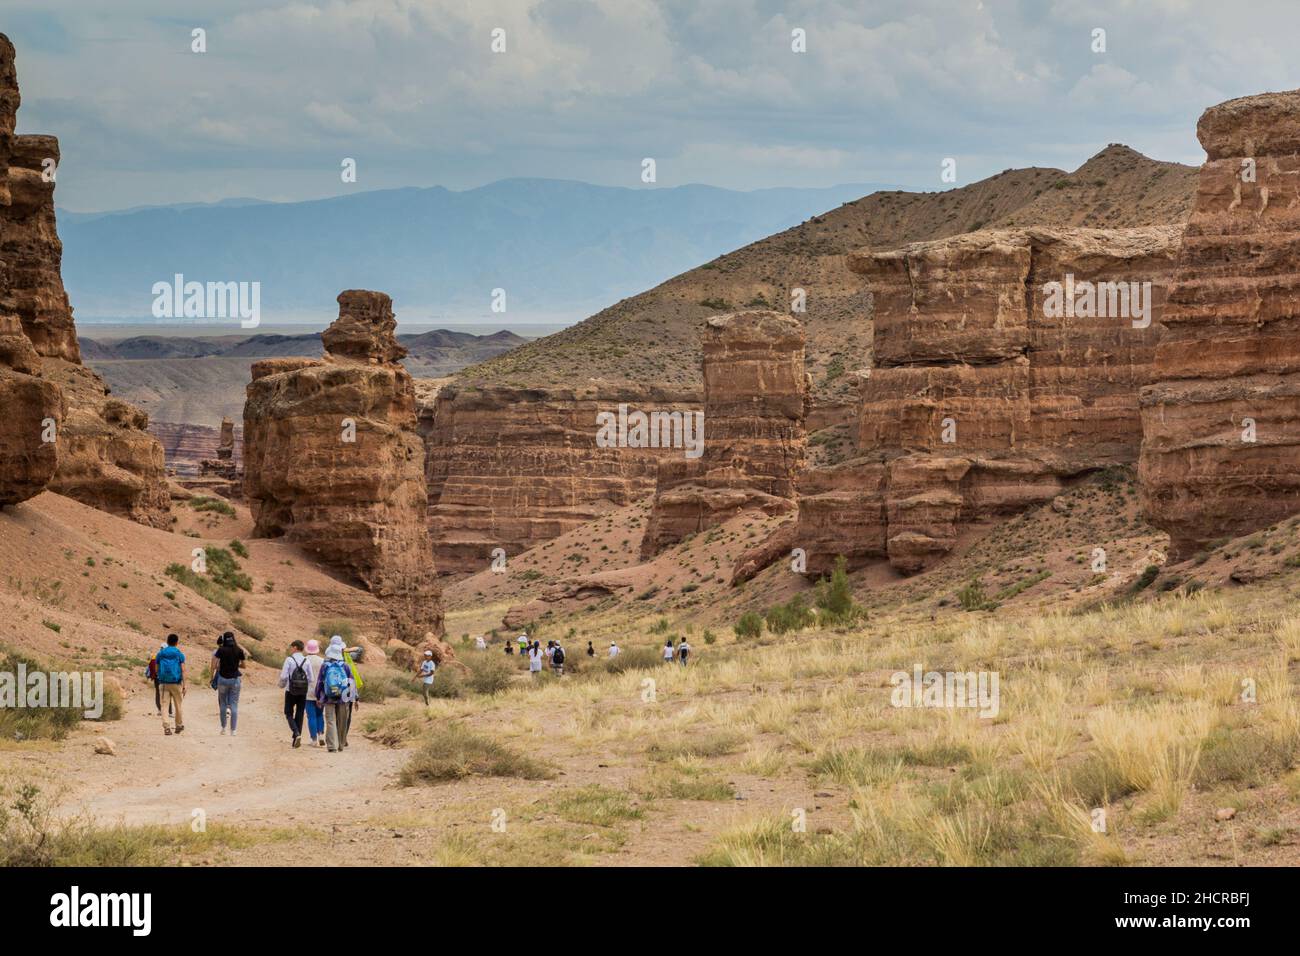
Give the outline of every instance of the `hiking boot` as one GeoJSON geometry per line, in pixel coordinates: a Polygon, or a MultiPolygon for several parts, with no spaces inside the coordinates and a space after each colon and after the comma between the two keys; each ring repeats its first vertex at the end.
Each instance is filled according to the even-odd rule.
{"type": "Polygon", "coordinates": [[[164,726],[164,734],[169,736],[173,734],[173,730],[169,727],[164,726]]]}
{"type": "Polygon", "coordinates": [[[300,748],[301,744],[301,740],[300,736],[294,736],[292,742],[292,748],[296,749],[300,748]]]}

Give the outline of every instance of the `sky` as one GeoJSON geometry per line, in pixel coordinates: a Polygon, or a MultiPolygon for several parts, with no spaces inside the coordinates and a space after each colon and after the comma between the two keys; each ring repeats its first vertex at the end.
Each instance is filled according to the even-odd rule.
{"type": "Polygon", "coordinates": [[[1111,142],[1122,142],[1155,158],[1200,163],[1194,123],[1204,108],[1235,96],[1300,86],[1300,4],[1292,0],[1004,0],[292,0],[58,0],[4,0],[0,28],[16,44],[22,97],[18,130],[60,136],[59,206],[76,212],[242,197],[289,201],[401,186],[468,188],[509,177],[549,177],[642,188],[702,183],[737,189],[882,181],[924,191],[969,183],[1008,168],[1036,165],[1073,169],[1111,142]],[[946,158],[956,159],[955,183],[940,179],[946,158]],[[642,181],[645,158],[655,159],[655,183],[642,181]],[[341,179],[346,159],[356,160],[356,182],[341,179]],[[193,51],[195,29],[205,30],[206,52],[193,51]],[[504,31],[504,52],[493,51],[494,31],[504,31]],[[794,51],[796,29],[804,32],[806,51],[794,51]]]}

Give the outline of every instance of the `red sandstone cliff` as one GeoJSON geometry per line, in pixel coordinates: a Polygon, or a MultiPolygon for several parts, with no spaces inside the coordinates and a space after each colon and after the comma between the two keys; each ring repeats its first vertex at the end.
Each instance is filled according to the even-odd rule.
{"type": "Polygon", "coordinates": [[[1184,557],[1215,538],[1244,534],[1300,510],[1300,322],[1298,257],[1300,253],[1300,90],[1235,99],[1206,110],[1198,124],[1198,136],[1208,156],[1201,169],[1193,214],[1186,229],[1164,319],[1166,330],[1155,352],[1155,382],[1141,393],[1143,440],[1139,472],[1143,507],[1150,522],[1170,533],[1172,554],[1184,557]]]}
{"type": "Polygon", "coordinates": [[[448,385],[439,390],[425,425],[430,528],[433,534],[435,561],[442,572],[477,572],[488,566],[497,547],[510,557],[567,532],[601,514],[625,506],[653,492],[659,460],[681,455],[679,448],[600,447],[598,415],[617,412],[619,405],[687,414],[700,408],[698,395],[665,390],[618,387],[592,383],[583,387],[532,389],[448,385]]]}
{"type": "Polygon", "coordinates": [[[244,488],[260,537],[285,536],[316,554],[324,563],[347,573],[380,598],[388,611],[393,635],[410,644],[418,644],[427,632],[442,633],[442,612],[426,524],[427,493],[424,475],[424,448],[417,430],[415,395],[411,377],[398,362],[405,352],[395,340],[391,299],[382,293],[351,290],[339,294],[339,317],[324,334],[325,359],[268,359],[254,364],[244,412],[244,488]]]}
{"type": "Polygon", "coordinates": [[[833,467],[805,472],[800,481],[800,514],[795,543],[807,551],[809,572],[825,571],[841,553],[856,565],[883,556],[903,572],[919,571],[952,549],[963,526],[1015,513],[1056,496],[1070,480],[1089,470],[1136,461],[1140,439],[1138,389],[1149,380],[1167,279],[1177,248],[1176,227],[1126,230],[995,230],[849,257],[850,268],[866,279],[875,299],[875,368],[860,376],[859,458],[833,467]]]}
{"type": "Polygon", "coordinates": [[[801,323],[789,316],[766,310],[715,316],[704,324],[702,362],[705,396],[698,438],[703,442],[697,458],[682,453],[660,462],[654,504],[642,544],[642,557],[647,559],[689,535],[719,525],[740,512],[755,509],[771,515],[794,511],[796,477],[805,464],[805,420],[810,384],[804,369],[805,336],[801,323]]]}
{"type": "Polygon", "coordinates": [[[48,488],[98,508],[161,528],[170,523],[161,446],[146,432],[147,417],[134,407],[110,397],[102,379],[81,364],[72,311],[60,275],[62,248],[56,229],[53,194],[59,153],[55,137],[13,134],[19,100],[13,45],[0,34],[0,242],[0,406],[6,410],[0,429],[0,503],[14,503],[48,488]]]}

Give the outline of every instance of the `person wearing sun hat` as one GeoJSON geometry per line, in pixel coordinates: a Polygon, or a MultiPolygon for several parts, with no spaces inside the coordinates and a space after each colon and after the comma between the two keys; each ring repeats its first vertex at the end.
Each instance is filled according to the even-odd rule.
{"type": "MultiPolygon", "coordinates": [[[[309,692],[306,704],[306,715],[309,732],[313,745],[325,746],[325,729],[323,708],[309,692]]],[[[323,662],[320,652],[319,642],[315,639],[310,639],[305,644],[306,666],[309,677],[309,686],[314,688],[323,662]]]]}

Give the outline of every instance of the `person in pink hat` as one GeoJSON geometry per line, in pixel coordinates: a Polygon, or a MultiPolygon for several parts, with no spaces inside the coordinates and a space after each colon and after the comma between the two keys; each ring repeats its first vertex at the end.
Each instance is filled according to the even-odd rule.
{"type": "MultiPolygon", "coordinates": [[[[313,745],[323,747],[325,743],[324,726],[324,714],[322,706],[316,701],[314,694],[309,693],[306,702],[306,715],[309,734],[313,745]]],[[[318,641],[313,639],[306,641],[305,650],[309,687],[314,688],[323,660],[319,653],[320,649],[318,641]]]]}

